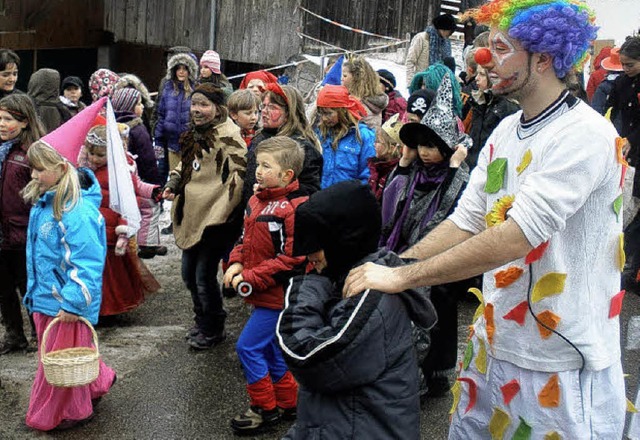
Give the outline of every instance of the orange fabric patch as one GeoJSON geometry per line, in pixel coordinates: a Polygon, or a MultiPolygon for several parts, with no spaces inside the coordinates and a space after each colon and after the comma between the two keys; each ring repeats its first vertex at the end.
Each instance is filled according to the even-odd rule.
{"type": "Polygon", "coordinates": [[[542,389],[538,395],[538,399],[539,403],[542,407],[549,408],[554,408],[560,406],[560,391],[559,378],[557,374],[553,374],[549,380],[542,389]]]}
{"type": "Polygon", "coordinates": [[[560,317],[549,310],[546,310],[537,315],[539,322],[537,322],[539,332],[542,338],[545,339],[549,338],[554,333],[550,330],[555,330],[561,320],[560,317]]]}
{"type": "Polygon", "coordinates": [[[493,340],[495,331],[494,312],[494,307],[492,303],[487,303],[484,310],[484,316],[486,324],[486,331],[489,344],[493,346],[493,340]]]}
{"type": "Polygon", "coordinates": [[[622,150],[623,146],[625,143],[626,138],[618,137],[617,137],[615,141],[617,158],[618,162],[625,167],[628,166],[628,163],[624,157],[622,150]]]}
{"type": "Polygon", "coordinates": [[[510,285],[517,280],[521,276],[524,271],[522,268],[516,266],[512,266],[506,269],[495,273],[494,276],[497,288],[502,288],[506,287],[510,285]]]}

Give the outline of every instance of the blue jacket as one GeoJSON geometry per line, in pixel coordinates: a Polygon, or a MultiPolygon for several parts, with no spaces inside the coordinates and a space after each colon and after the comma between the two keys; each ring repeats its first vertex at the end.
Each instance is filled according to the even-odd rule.
{"type": "Polygon", "coordinates": [[[338,142],[338,148],[334,151],[332,147],[332,136],[323,139],[319,130],[315,130],[322,145],[324,162],[323,167],[321,186],[322,190],[338,182],[353,179],[359,179],[362,183],[367,184],[370,174],[367,162],[368,158],[375,156],[375,131],[364,124],[360,122],[359,127],[362,143],[357,140],[355,128],[351,128],[347,135],[338,142]]]}
{"type": "Polygon", "coordinates": [[[93,324],[97,324],[101,301],[102,281],[106,252],[106,236],[104,220],[98,209],[101,201],[100,187],[93,173],[87,169],[79,169],[78,173],[83,173],[88,185],[83,185],[82,196],[74,208],[64,213],[60,222],[53,217],[53,200],[56,192],[50,191],[44,194],[31,210],[27,235],[27,292],[24,298],[24,303],[30,313],[37,312],[50,316],[56,316],[61,309],[85,318],[93,324]]]}
{"type": "MultiPolygon", "coordinates": [[[[179,93],[175,93],[173,81],[169,80],[164,83],[164,86],[157,107],[157,120],[154,132],[154,138],[156,146],[167,146],[171,152],[179,152],[180,148],[178,142],[181,134],[187,130],[190,119],[190,108],[191,96],[185,96],[184,86],[181,82],[178,87],[179,93]]],[[[191,84],[192,89],[194,84],[191,84]]]]}

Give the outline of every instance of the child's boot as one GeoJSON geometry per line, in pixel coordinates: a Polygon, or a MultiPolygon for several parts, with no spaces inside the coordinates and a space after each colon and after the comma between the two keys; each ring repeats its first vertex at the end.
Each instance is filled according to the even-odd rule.
{"type": "Polygon", "coordinates": [[[297,413],[297,397],[298,385],[290,371],[287,371],[281,379],[273,383],[277,405],[282,419],[288,421],[292,421],[296,419],[297,413]]]}
{"type": "Polygon", "coordinates": [[[276,423],[280,420],[280,415],[277,407],[273,384],[269,374],[255,383],[247,385],[247,389],[250,399],[250,407],[245,413],[238,415],[231,420],[231,427],[236,434],[252,434],[276,423]]]}

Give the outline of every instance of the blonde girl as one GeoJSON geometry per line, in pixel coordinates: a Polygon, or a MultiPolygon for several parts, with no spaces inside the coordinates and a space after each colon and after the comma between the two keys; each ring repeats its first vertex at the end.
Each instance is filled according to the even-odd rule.
{"type": "Polygon", "coordinates": [[[367,110],[367,114],[362,118],[362,122],[373,128],[381,126],[382,120],[382,112],[387,107],[389,98],[385,93],[380,90],[380,83],[379,76],[368,62],[361,56],[349,56],[343,65],[342,74],[342,85],[346,87],[350,95],[360,100],[367,110]]]}
{"type": "MultiPolygon", "coordinates": [[[[102,274],[105,260],[106,246],[104,221],[98,210],[100,199],[100,188],[92,172],[86,169],[75,170],[57,151],[42,142],[37,142],[29,148],[27,155],[32,167],[32,179],[22,192],[25,202],[32,206],[27,234],[28,238],[26,251],[28,286],[24,301],[35,322],[39,348],[45,330],[56,316],[61,322],[54,324],[47,338],[46,351],[92,345],[91,331],[78,317],[84,318],[93,324],[97,323],[101,300],[102,274]]],[[[29,427],[44,431],[70,428],[91,418],[93,414],[93,401],[107,393],[117,378],[115,372],[101,361],[98,379],[89,385],[69,388],[55,387],[46,382],[39,353],[38,367],[32,389],[26,422],[29,427]]]]}

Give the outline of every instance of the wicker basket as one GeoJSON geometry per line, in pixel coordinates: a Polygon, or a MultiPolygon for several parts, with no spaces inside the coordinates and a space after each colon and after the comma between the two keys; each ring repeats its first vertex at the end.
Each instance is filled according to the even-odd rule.
{"type": "Polygon", "coordinates": [[[41,347],[41,360],[43,367],[46,380],[51,385],[57,387],[70,387],[83,386],[91,383],[95,381],[99,374],[99,359],[98,340],[97,335],[91,323],[84,318],[80,317],[79,320],[88,326],[92,333],[95,348],[89,347],[77,347],[53,351],[48,353],[46,351],[46,346],[47,338],[51,328],[61,319],[59,317],[52,320],[45,330],[42,338],[41,347]]]}

